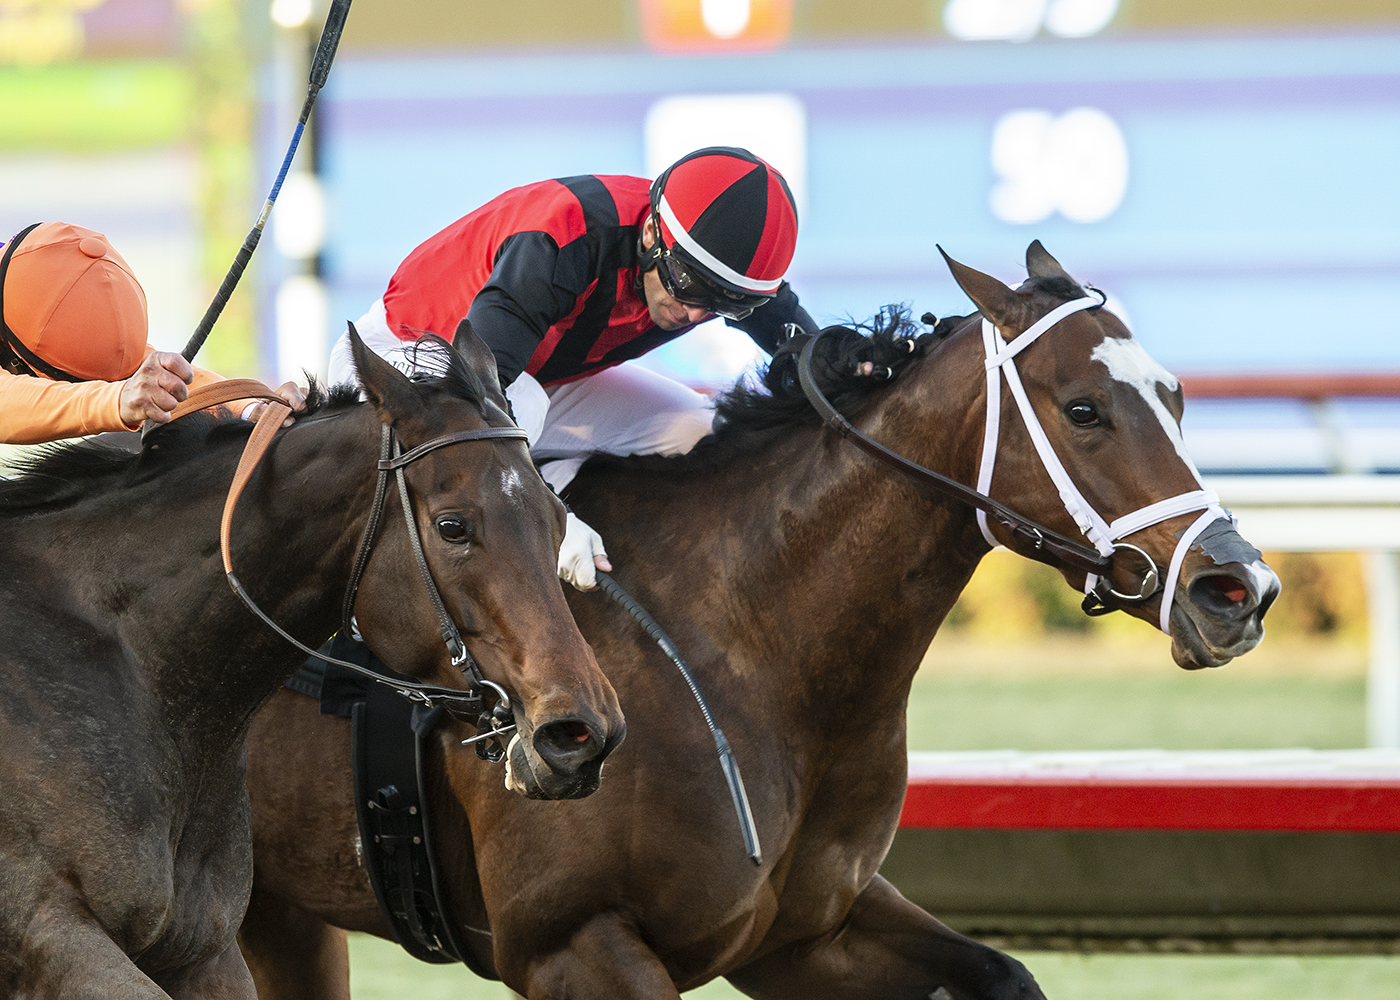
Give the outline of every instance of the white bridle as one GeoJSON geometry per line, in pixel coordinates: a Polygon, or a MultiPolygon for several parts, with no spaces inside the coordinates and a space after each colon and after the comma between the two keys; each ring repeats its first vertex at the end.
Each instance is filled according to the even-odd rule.
{"type": "MultiPolygon", "coordinates": [[[[1130,549],[1145,559],[1150,569],[1143,579],[1143,592],[1131,596],[1109,589],[1113,596],[1130,601],[1147,599],[1155,588],[1158,567],[1144,550],[1119,540],[1175,516],[1200,510],[1202,514],[1181,534],[1164,581],[1159,626],[1167,634],[1173,593],[1187,551],[1207,526],[1217,520],[1235,520],[1220,504],[1216,492],[1202,488],[1159,501],[1107,523],[1079,492],[1052,446],[1028,398],[1013,359],[1063,319],[1079,311],[1104,305],[1102,293],[1098,297],[1088,296],[1059,305],[1008,344],[991,321],[982,319],[987,379],[987,417],[977,485],[978,492],[989,496],[998,446],[1001,403],[1001,373],[1006,380],[1045,470],[1054,482],[1066,510],[1087,539],[1106,557],[1120,549],[1130,549]]],[[[991,533],[984,510],[975,514],[984,538],[993,546],[1000,544],[991,533]]],[[[1085,594],[1092,592],[1100,581],[1095,574],[1086,575],[1085,594]]]]}

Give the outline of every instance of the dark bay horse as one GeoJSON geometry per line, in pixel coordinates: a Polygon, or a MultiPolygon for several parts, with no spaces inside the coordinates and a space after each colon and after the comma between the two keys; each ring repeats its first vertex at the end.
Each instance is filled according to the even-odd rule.
{"type": "MultiPolygon", "coordinates": [[[[244,739],[252,716],[305,657],[255,619],[230,591],[219,560],[219,514],[250,425],[193,416],[152,433],[139,455],[89,443],[63,448],[35,461],[23,476],[0,486],[0,844],[0,996],[110,1000],[138,998],[254,998],[254,985],[235,942],[253,878],[244,739]]],[[[429,565],[445,603],[485,674],[511,692],[532,768],[563,795],[594,782],[604,754],[623,732],[617,698],[573,622],[554,572],[565,513],[532,467],[523,440],[475,440],[440,449],[407,467],[410,495],[429,565]]],[[[453,347],[440,341],[441,377],[413,382],[354,341],[369,404],[345,395],[279,433],[243,494],[233,526],[233,556],[241,580],[266,613],[301,640],[318,643],[333,631],[375,485],[383,424],[409,448],[440,434],[509,423],[490,352],[467,330],[453,347]]],[[[449,660],[393,491],[355,606],[363,634],[398,671],[460,690],[464,678],[449,660]]]]}
{"type": "MultiPolygon", "coordinates": [[[[629,741],[610,761],[602,791],[587,800],[539,804],[513,797],[443,729],[430,770],[435,838],[462,937],[474,947],[472,962],[533,1000],[663,1000],[720,976],[762,1000],[1005,1000],[1043,996],[1020,962],[954,932],[905,899],[877,873],[895,831],[906,786],[906,702],[913,676],[935,632],[989,547],[970,507],[922,494],[823,427],[797,385],[794,344],[777,354],[760,390],[737,389],[719,402],[718,431],[685,457],[592,460],[574,482],[569,502],[606,537],[618,580],[649,609],[684,652],[741,764],[764,852],[759,868],[747,860],[712,741],[681,678],[651,640],[601,594],[570,594],[571,607],[628,712],[629,741]]],[[[349,997],[343,927],[389,936],[357,858],[346,722],[319,714],[315,701],[284,690],[259,715],[250,740],[256,884],[241,938],[263,1000],[349,997]]],[[[1109,519],[1200,489],[1194,469],[1179,448],[1180,391],[1110,312],[1094,307],[1068,315],[1017,357],[1021,380],[1048,437],[1088,502],[1109,519]]],[[[911,336],[898,321],[872,334],[836,330],[822,338],[816,371],[823,390],[862,431],[911,459],[970,484],[977,482],[989,385],[980,325],[971,319],[947,336],[911,336]]],[[[1182,556],[1170,619],[1175,657],[1182,666],[1218,665],[1256,646],[1278,580],[1226,521],[1182,556]]],[[[1029,280],[1018,289],[953,263],[960,284],[1009,341],[1083,290],[1035,243],[1028,254],[1029,280]]],[[[991,493],[1027,517],[1078,535],[1009,395],[1002,394],[1000,451],[991,493]]],[[[1165,569],[1198,509],[1126,536],[1165,569]]],[[[1155,625],[1162,611],[1160,594],[1127,610],[1155,625]]],[[[1080,588],[1085,573],[1066,570],[1067,581],[1080,588]]]]}

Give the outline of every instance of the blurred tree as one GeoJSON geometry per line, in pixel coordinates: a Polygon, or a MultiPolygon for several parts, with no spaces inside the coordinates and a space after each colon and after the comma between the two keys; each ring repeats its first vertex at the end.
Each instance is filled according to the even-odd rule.
{"type": "Polygon", "coordinates": [[[1364,579],[1359,558],[1356,553],[1272,553],[1265,557],[1280,576],[1283,586],[1280,597],[1266,619],[1267,627],[1277,636],[1308,636],[1359,641],[1365,638],[1367,629],[1367,608],[1364,579]]]}
{"type": "MultiPolygon", "coordinates": [[[[268,21],[263,5],[235,0],[180,0],[187,16],[187,56],[194,92],[193,138],[200,154],[200,200],[203,235],[202,271],[205,285],[203,301],[211,300],[256,216],[259,201],[254,186],[254,112],[256,92],[253,79],[255,18],[268,21]]],[[[260,374],[256,329],[255,275],[246,273],[199,358],[201,365],[231,376],[255,376],[260,374]]],[[[249,271],[259,266],[255,256],[249,271]]]]}

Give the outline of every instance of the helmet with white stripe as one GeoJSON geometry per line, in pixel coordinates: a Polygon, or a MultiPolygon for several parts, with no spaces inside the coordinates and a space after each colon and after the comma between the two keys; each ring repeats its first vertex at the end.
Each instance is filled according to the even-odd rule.
{"type": "Polygon", "coordinates": [[[658,266],[667,292],[680,301],[704,306],[722,315],[740,318],[776,295],[795,251],[798,223],[795,202],[784,178],[776,169],[747,150],[731,147],[709,147],[685,155],[656,179],[649,194],[658,239],[650,251],[643,254],[643,268],[658,266]]]}

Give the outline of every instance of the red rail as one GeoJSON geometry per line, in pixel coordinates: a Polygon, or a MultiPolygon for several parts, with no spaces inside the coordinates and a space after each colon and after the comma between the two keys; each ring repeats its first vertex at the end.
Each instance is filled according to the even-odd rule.
{"type": "Polygon", "coordinates": [[[1180,376],[1183,390],[1188,399],[1215,398],[1242,398],[1246,399],[1279,398],[1318,400],[1341,397],[1364,398],[1400,398],[1400,372],[1375,372],[1371,373],[1257,374],[1203,374],[1180,376]]]}
{"type": "Polygon", "coordinates": [[[1116,753],[1028,754],[1013,753],[912,754],[907,797],[899,825],[906,828],[1255,830],[1400,832],[1400,756],[1383,751],[1338,751],[1186,752],[1137,751],[1116,753]]]}
{"type": "Polygon", "coordinates": [[[1260,830],[1400,832],[1400,784],[1251,782],[1168,782],[932,781],[911,781],[899,826],[913,828],[1260,830]]]}

